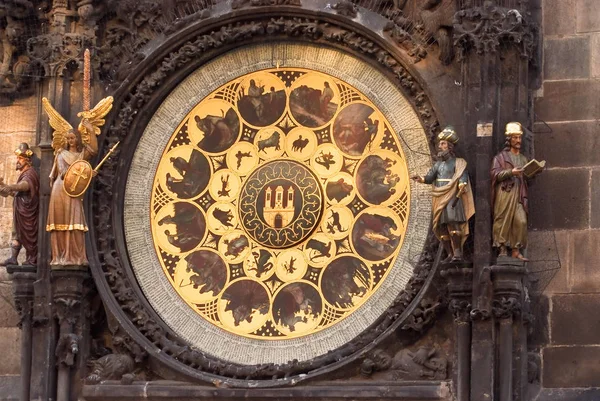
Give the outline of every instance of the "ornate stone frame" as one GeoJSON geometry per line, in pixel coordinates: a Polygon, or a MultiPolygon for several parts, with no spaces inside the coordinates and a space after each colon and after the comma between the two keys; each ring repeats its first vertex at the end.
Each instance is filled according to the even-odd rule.
{"type": "Polygon", "coordinates": [[[115,112],[107,124],[109,129],[101,144],[106,148],[119,140],[123,141],[119,154],[105,164],[96,181],[91,199],[90,261],[96,284],[108,310],[131,337],[158,364],[160,373],[165,377],[179,377],[216,383],[226,380],[230,386],[249,387],[269,387],[293,384],[329,372],[355,360],[375,346],[402,324],[418,303],[431,282],[435,271],[433,260],[433,241],[430,236],[425,252],[405,290],[400,293],[392,305],[371,327],[337,350],[303,362],[293,361],[285,364],[237,365],[219,360],[192,349],[163,323],[145,299],[132,272],[126,252],[122,211],[127,171],[139,136],[154,112],[173,88],[200,65],[235,47],[242,46],[253,40],[280,40],[309,41],[341,49],[373,65],[399,87],[412,104],[431,139],[439,125],[431,104],[423,88],[402,63],[403,56],[373,32],[339,17],[323,15],[286,7],[278,7],[276,14],[270,10],[257,14],[239,12],[191,24],[170,37],[136,68],[115,94],[115,112]]]}

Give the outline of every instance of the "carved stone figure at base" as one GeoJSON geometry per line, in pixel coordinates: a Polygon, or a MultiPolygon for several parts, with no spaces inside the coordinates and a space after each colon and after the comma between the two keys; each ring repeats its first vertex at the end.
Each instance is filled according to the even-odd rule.
{"type": "MultiPolygon", "coordinates": [[[[49,116],[50,124],[54,130],[52,145],[55,151],[54,165],[50,174],[51,192],[46,229],[50,234],[51,250],[52,258],[50,264],[62,266],[77,265],[83,266],[88,264],[85,247],[85,233],[88,229],[85,219],[83,204],[83,196],[73,197],[65,190],[65,176],[71,165],[80,160],[88,160],[96,155],[98,146],[96,137],[100,132],[100,128],[104,123],[103,117],[112,109],[112,96],[100,101],[95,108],[78,114],[82,119],[78,129],[74,129],[50,104],[47,99],[43,97],[43,104],[46,111],[49,116]]],[[[75,183],[91,177],[83,177],[84,171],[73,171],[75,183]]]]}
{"type": "Polygon", "coordinates": [[[468,175],[466,168],[467,164],[465,159],[455,157],[454,148],[459,139],[453,128],[448,125],[438,136],[438,150],[437,161],[425,177],[415,176],[411,177],[416,181],[433,185],[432,195],[433,231],[444,247],[448,256],[445,262],[462,260],[463,245],[469,233],[468,221],[474,214],[474,202],[468,175]]]}
{"type": "Polygon", "coordinates": [[[97,384],[107,380],[121,380],[122,384],[130,384],[134,378],[133,372],[135,367],[134,359],[130,356],[125,354],[110,354],[104,356],[93,362],[93,368],[91,373],[86,379],[86,384],[97,384]]]}
{"type": "Polygon", "coordinates": [[[38,220],[39,208],[39,178],[38,174],[32,166],[31,161],[33,154],[27,143],[21,143],[15,151],[17,158],[16,169],[21,172],[19,176],[16,184],[9,185],[5,184],[0,180],[0,196],[6,197],[9,196],[14,196],[13,209],[13,221],[11,251],[11,255],[8,259],[1,263],[2,266],[18,264],[18,256],[23,246],[26,252],[26,256],[25,265],[37,265],[37,257],[38,220]]]}
{"type": "Polygon", "coordinates": [[[509,247],[511,251],[511,257],[527,261],[521,251],[527,247],[528,190],[526,178],[523,172],[523,168],[529,160],[521,153],[521,146],[523,130],[521,124],[517,122],[511,122],[506,125],[506,141],[505,148],[494,157],[491,168],[492,196],[493,224],[493,246],[499,248],[499,256],[507,256],[509,247]]]}
{"type": "Polygon", "coordinates": [[[434,348],[421,347],[414,351],[407,349],[403,349],[399,351],[392,357],[381,349],[377,349],[368,357],[363,362],[360,369],[362,375],[368,377],[372,375],[374,379],[385,380],[443,380],[447,378],[447,359],[442,357],[437,357],[437,352],[434,348]]]}

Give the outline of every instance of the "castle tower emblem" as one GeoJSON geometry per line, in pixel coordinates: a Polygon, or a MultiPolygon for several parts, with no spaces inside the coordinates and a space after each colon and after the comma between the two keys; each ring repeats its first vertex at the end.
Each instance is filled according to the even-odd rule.
{"type": "Polygon", "coordinates": [[[276,229],[285,227],[292,222],[295,214],[294,197],[294,190],[292,186],[289,186],[286,190],[281,184],[274,188],[271,186],[265,188],[265,203],[263,211],[263,215],[265,222],[271,227],[276,229]]]}

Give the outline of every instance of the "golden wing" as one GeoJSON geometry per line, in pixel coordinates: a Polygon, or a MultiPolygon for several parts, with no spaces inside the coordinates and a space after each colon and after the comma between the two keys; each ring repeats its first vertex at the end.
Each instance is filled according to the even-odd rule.
{"type": "Polygon", "coordinates": [[[96,136],[101,133],[101,128],[105,123],[104,117],[109,113],[112,108],[113,102],[113,97],[110,96],[103,99],[91,110],[78,113],[78,117],[83,118],[79,126],[79,133],[80,131],[83,143],[89,143],[89,137],[90,133],[83,123],[85,119],[90,123],[96,136]]]}
{"type": "Polygon", "coordinates": [[[63,118],[53,107],[50,103],[47,98],[43,97],[42,101],[45,112],[49,115],[49,123],[54,130],[53,135],[52,146],[56,154],[59,149],[63,149],[66,145],[66,134],[73,128],[66,119],[63,118]]]}

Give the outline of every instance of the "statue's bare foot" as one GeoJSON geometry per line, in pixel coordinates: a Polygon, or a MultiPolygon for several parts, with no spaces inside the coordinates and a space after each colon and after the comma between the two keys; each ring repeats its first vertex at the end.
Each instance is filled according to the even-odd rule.
{"type": "Polygon", "coordinates": [[[529,259],[524,257],[518,250],[513,250],[512,253],[512,257],[516,259],[518,259],[525,262],[529,261],[529,259]]]}

